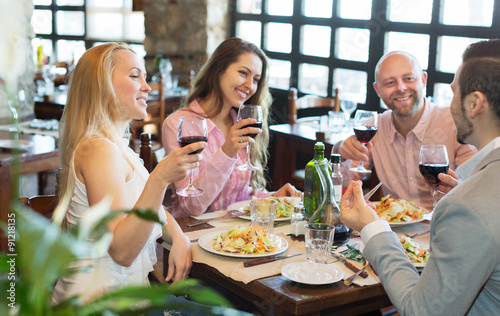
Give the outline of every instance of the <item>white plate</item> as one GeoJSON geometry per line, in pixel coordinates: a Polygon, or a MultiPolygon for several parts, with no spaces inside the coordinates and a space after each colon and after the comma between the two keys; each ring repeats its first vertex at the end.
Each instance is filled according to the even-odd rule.
{"type": "Polygon", "coordinates": [[[314,285],[322,285],[334,283],[342,280],[344,275],[342,271],[339,270],[330,264],[325,264],[306,262],[297,262],[288,264],[282,267],[281,274],[286,278],[296,282],[305,284],[314,285]]]}
{"type": "Polygon", "coordinates": [[[423,269],[426,265],[426,263],[411,263],[418,269],[423,269]]]}
{"type": "MultiPolygon", "coordinates": [[[[247,201],[242,201],[236,202],[228,206],[228,210],[235,210],[242,209],[248,205],[249,205],[250,201],[251,200],[245,200],[247,201]]],[[[281,201],[286,200],[295,205],[300,203],[301,199],[300,197],[279,197],[278,199],[281,201]]],[[[275,218],[275,222],[286,221],[290,220],[290,217],[282,217],[278,218],[275,218]]],[[[251,220],[251,219],[250,215],[245,215],[243,216],[239,216],[239,218],[247,220],[251,220]]]]}
{"type": "MultiPolygon", "coordinates": [[[[403,226],[407,225],[421,222],[426,220],[430,220],[432,217],[432,211],[431,213],[423,214],[421,219],[416,220],[407,222],[389,222],[390,227],[396,227],[403,226]]],[[[370,202],[375,206],[381,202],[379,201],[375,201],[377,202],[370,202]]]]}
{"type": "Polygon", "coordinates": [[[3,139],[1,140],[0,141],[0,148],[11,149],[27,149],[33,146],[33,142],[25,140],[17,140],[3,139]]]}
{"type": "Polygon", "coordinates": [[[421,222],[426,220],[428,219],[423,218],[421,219],[420,219],[408,222],[389,222],[390,227],[397,227],[412,224],[421,222]]]}
{"type": "Polygon", "coordinates": [[[198,243],[201,248],[211,253],[217,254],[223,256],[239,258],[257,258],[270,256],[279,254],[284,252],[288,249],[288,245],[287,241],[283,238],[279,236],[271,234],[275,238],[277,246],[275,252],[269,252],[261,254],[236,254],[218,251],[213,248],[213,238],[226,230],[222,230],[220,231],[208,233],[199,238],[198,243]]]}

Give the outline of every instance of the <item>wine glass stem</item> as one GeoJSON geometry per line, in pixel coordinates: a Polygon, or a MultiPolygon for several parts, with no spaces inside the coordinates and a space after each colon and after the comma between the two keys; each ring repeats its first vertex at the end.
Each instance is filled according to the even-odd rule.
{"type": "Polygon", "coordinates": [[[250,144],[251,143],[247,142],[246,149],[246,163],[249,164],[250,164],[250,144]]]}
{"type": "Polygon", "coordinates": [[[360,169],[364,169],[363,160],[360,160],[358,168],[359,167],[360,169]]]}
{"type": "Polygon", "coordinates": [[[437,203],[438,192],[437,189],[433,188],[432,190],[433,206],[433,212],[435,208],[437,203]]]}
{"type": "Polygon", "coordinates": [[[193,188],[192,182],[193,180],[192,169],[191,169],[187,172],[189,172],[189,180],[188,187],[189,189],[193,188]]]}

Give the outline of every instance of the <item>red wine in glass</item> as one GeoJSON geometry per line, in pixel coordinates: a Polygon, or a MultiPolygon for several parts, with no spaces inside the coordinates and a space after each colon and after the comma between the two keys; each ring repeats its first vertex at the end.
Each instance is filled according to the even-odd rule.
{"type": "Polygon", "coordinates": [[[431,186],[437,186],[440,182],[438,175],[440,173],[445,173],[449,170],[449,165],[441,164],[425,163],[421,164],[419,164],[419,168],[420,172],[422,175],[431,186]]]}
{"type": "Polygon", "coordinates": [[[377,131],[377,127],[359,126],[355,126],[353,129],[357,140],[364,144],[367,144],[375,135],[377,131]]]}
{"type": "MultiPolygon", "coordinates": [[[[262,127],[263,123],[261,122],[256,122],[256,123],[243,126],[242,129],[249,127],[255,127],[261,129],[262,129],[262,127]]],[[[243,136],[248,136],[254,138],[258,135],[256,134],[246,134],[243,136]]]]}
{"type": "MultiPolygon", "coordinates": [[[[183,147],[193,143],[200,142],[207,142],[208,138],[209,137],[203,136],[186,136],[178,138],[178,142],[180,147],[183,147]]],[[[202,152],[203,148],[190,153],[191,154],[198,154],[202,152]]]]}
{"type": "MultiPolygon", "coordinates": [[[[370,140],[374,137],[378,129],[378,112],[374,111],[357,110],[356,114],[354,119],[353,128],[356,138],[362,145],[366,146],[370,140]]],[[[359,165],[348,170],[359,173],[371,173],[371,170],[367,169],[363,166],[363,162],[364,161],[360,160],[359,165]]]]}
{"type": "Polygon", "coordinates": [[[428,144],[422,146],[420,150],[419,159],[419,169],[421,173],[426,180],[430,185],[432,187],[431,192],[433,200],[433,211],[435,208],[436,204],[438,200],[438,192],[437,187],[440,182],[438,178],[438,173],[446,173],[449,168],[449,161],[446,146],[439,144],[428,144]]]}
{"type": "MultiPolygon", "coordinates": [[[[244,119],[251,118],[255,119],[257,123],[250,124],[241,128],[251,127],[255,127],[262,128],[263,117],[261,105],[254,105],[242,104],[239,108],[237,116],[237,120],[238,122],[244,119]]],[[[236,167],[237,170],[248,171],[254,171],[259,169],[252,165],[250,161],[250,144],[251,143],[247,142],[246,147],[246,159],[244,164],[236,167]]],[[[255,138],[256,134],[247,134],[243,136],[247,136],[255,138]]]]}
{"type": "MultiPolygon", "coordinates": [[[[190,144],[194,143],[208,140],[208,135],[207,128],[206,119],[202,117],[188,115],[180,118],[177,133],[177,140],[180,147],[184,147],[190,144]]],[[[192,197],[198,196],[203,194],[203,190],[197,188],[193,186],[193,177],[192,170],[188,170],[188,185],[184,188],[178,188],[176,191],[177,194],[181,196],[192,197]]],[[[189,153],[189,155],[200,153],[202,149],[189,153]]]]}

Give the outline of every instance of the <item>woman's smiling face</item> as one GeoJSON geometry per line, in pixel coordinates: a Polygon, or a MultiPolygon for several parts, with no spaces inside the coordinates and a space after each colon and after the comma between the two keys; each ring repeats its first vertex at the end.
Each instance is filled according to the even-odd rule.
{"type": "Polygon", "coordinates": [[[245,53],[240,55],[237,61],[229,65],[220,78],[220,85],[222,92],[224,105],[237,108],[252,96],[257,91],[259,80],[260,82],[263,67],[261,59],[256,55],[252,53],[245,53]]]}
{"type": "Polygon", "coordinates": [[[140,61],[137,55],[127,50],[117,50],[115,54],[116,65],[113,72],[112,79],[112,83],[115,94],[119,102],[123,120],[140,119],[144,119],[147,114],[146,108],[147,108],[146,100],[151,89],[146,82],[146,72],[144,66],[140,61]]]}

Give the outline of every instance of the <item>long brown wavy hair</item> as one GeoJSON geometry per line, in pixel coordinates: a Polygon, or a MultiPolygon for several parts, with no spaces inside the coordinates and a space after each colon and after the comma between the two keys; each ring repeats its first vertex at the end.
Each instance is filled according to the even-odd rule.
{"type": "Polygon", "coordinates": [[[253,53],[261,59],[262,63],[262,72],[256,92],[244,103],[261,105],[263,114],[263,122],[262,133],[255,138],[256,144],[251,147],[251,163],[255,166],[260,167],[258,171],[252,173],[251,185],[254,189],[259,188],[265,188],[266,184],[266,180],[264,176],[264,169],[267,165],[268,157],[269,133],[268,129],[270,114],[270,107],[272,103],[272,98],[269,90],[268,69],[269,62],[267,57],[263,51],[255,45],[239,38],[229,38],[222,42],[207,61],[202,66],[197,75],[191,84],[189,95],[184,99],[181,109],[186,107],[195,100],[211,97],[214,101],[206,113],[207,118],[212,118],[223,109],[223,94],[220,85],[220,78],[225,72],[229,66],[237,61],[240,55],[248,53],[253,53]]]}

